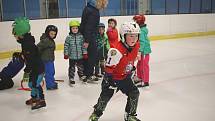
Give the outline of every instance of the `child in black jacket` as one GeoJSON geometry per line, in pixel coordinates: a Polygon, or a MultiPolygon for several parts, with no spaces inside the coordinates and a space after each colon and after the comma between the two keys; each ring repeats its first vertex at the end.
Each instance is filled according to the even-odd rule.
{"type": "Polygon", "coordinates": [[[29,82],[29,84],[28,84],[31,89],[31,97],[30,99],[26,101],[26,105],[30,105],[32,106],[31,108],[32,110],[41,108],[46,106],[46,103],[44,97],[43,90],[40,84],[43,79],[44,73],[44,66],[40,56],[39,53],[37,46],[35,44],[35,40],[33,36],[31,35],[30,31],[30,27],[29,20],[26,18],[17,18],[13,24],[13,34],[17,41],[17,42],[21,44],[22,51],[21,53],[23,58],[24,58],[26,66],[24,70],[23,80],[29,82]]]}

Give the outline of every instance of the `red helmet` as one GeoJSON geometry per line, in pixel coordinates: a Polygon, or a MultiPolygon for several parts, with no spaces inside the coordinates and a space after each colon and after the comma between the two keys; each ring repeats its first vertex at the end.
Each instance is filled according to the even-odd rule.
{"type": "Polygon", "coordinates": [[[134,21],[140,25],[144,24],[145,22],[145,16],[142,14],[138,15],[135,15],[133,18],[134,21]]]}

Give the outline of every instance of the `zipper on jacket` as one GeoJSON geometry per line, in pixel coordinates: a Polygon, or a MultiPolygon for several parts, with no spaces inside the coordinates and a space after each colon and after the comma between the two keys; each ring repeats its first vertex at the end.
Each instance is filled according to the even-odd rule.
{"type": "Polygon", "coordinates": [[[76,51],[76,59],[78,59],[78,52],[76,39],[76,33],[75,35],[75,39],[76,51]]]}

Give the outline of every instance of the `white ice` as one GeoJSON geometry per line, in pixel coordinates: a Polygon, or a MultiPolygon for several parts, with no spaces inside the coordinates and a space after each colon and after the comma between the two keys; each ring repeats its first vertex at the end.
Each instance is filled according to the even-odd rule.
{"type": "MultiPolygon", "coordinates": [[[[140,89],[140,95],[138,109],[137,113],[139,118],[143,121],[215,121],[215,43],[215,36],[209,36],[205,37],[200,37],[160,41],[156,41],[152,42],[152,52],[150,60],[150,87],[147,89],[140,89]]],[[[66,81],[59,84],[59,89],[55,91],[45,91],[45,94],[48,108],[35,111],[31,111],[30,107],[25,105],[25,100],[29,99],[30,95],[30,92],[17,90],[20,86],[20,82],[23,72],[21,72],[14,78],[15,86],[11,89],[3,91],[0,91],[0,121],[87,121],[89,116],[93,110],[93,106],[97,101],[100,91],[100,84],[88,84],[86,85],[77,80],[78,78],[76,73],[76,80],[77,84],[73,87],[69,87],[68,82],[68,60],[63,60],[63,51],[57,51],[55,64],[56,66],[56,79],[63,79],[66,81]]],[[[126,96],[120,92],[115,94],[109,103],[100,121],[123,121],[124,109],[126,102],[126,96]]],[[[8,63],[9,59],[0,60],[0,70],[8,63]]]]}

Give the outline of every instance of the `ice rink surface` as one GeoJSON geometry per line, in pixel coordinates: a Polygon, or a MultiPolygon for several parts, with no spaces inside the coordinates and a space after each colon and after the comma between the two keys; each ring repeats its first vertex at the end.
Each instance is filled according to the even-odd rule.
{"type": "MultiPolygon", "coordinates": [[[[140,95],[138,109],[138,117],[143,121],[215,121],[215,43],[215,36],[208,36],[204,37],[200,37],[180,39],[173,40],[157,41],[152,41],[152,52],[150,60],[150,87],[147,89],[140,89],[140,95]]],[[[20,82],[23,72],[21,72],[14,78],[15,86],[11,89],[3,91],[0,91],[0,121],[87,121],[89,116],[93,110],[93,106],[97,101],[101,90],[100,87],[101,80],[98,84],[82,84],[79,80],[76,73],[76,80],[77,84],[73,87],[69,87],[68,82],[68,60],[63,60],[63,51],[57,51],[55,64],[56,68],[56,79],[63,79],[66,81],[59,84],[59,89],[55,91],[45,91],[46,100],[48,108],[35,111],[31,111],[30,107],[25,105],[25,100],[29,99],[30,92],[17,90],[20,86],[20,82]]],[[[126,96],[119,92],[113,96],[103,115],[100,119],[100,121],[123,121],[124,109],[126,102],[126,96]]],[[[0,60],[0,69],[7,65],[10,59],[0,60]]]]}

